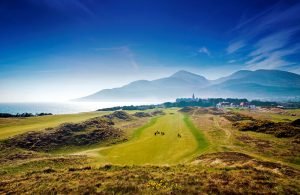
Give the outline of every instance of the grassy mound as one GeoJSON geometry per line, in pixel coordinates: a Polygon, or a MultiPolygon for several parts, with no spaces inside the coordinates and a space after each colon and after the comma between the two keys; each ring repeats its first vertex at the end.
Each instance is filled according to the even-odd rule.
{"type": "Polygon", "coordinates": [[[144,117],[150,117],[152,116],[148,113],[144,112],[137,112],[133,114],[133,116],[141,118],[144,117]]]}
{"type": "Polygon", "coordinates": [[[105,115],[103,117],[107,118],[111,120],[115,119],[122,120],[127,120],[127,121],[132,119],[132,116],[126,112],[122,111],[116,111],[111,114],[105,115]]]}
{"type": "Polygon", "coordinates": [[[299,136],[300,132],[300,127],[296,126],[295,127],[295,123],[297,125],[297,120],[293,122],[280,122],[276,123],[271,121],[264,120],[266,121],[259,120],[255,120],[257,121],[233,123],[235,124],[232,125],[236,127],[241,131],[251,131],[263,133],[270,134],[274,135],[279,138],[283,138],[290,137],[299,136]]]}
{"type": "Polygon", "coordinates": [[[150,113],[152,116],[162,115],[165,115],[165,112],[161,110],[157,110],[150,113]]]}
{"type": "Polygon", "coordinates": [[[188,106],[188,107],[181,108],[179,111],[179,112],[190,113],[196,110],[196,107],[192,107],[188,106]]]}
{"type": "Polygon", "coordinates": [[[12,163],[14,164],[19,161],[31,159],[36,158],[44,157],[47,155],[33,151],[29,151],[14,147],[8,146],[6,144],[0,143],[0,163],[2,166],[11,164],[12,163]]]}
{"type": "Polygon", "coordinates": [[[292,122],[291,121],[291,125],[296,127],[300,127],[300,119],[297,119],[292,122]]]}
{"type": "Polygon", "coordinates": [[[223,111],[218,109],[214,107],[210,107],[206,108],[202,107],[186,107],[182,108],[178,111],[185,113],[199,115],[203,114],[207,114],[220,115],[225,113],[223,111]]]}
{"type": "Polygon", "coordinates": [[[48,128],[43,131],[34,132],[30,132],[23,134],[18,135],[5,141],[8,146],[13,146],[26,149],[37,151],[49,151],[57,149],[61,147],[68,146],[81,146],[94,144],[105,140],[118,138],[122,137],[123,133],[120,129],[113,127],[113,122],[112,122],[101,117],[97,117],[92,119],[85,121],[81,123],[65,123],[55,128],[48,128]]]}
{"type": "Polygon", "coordinates": [[[240,113],[234,112],[226,112],[228,113],[225,113],[224,112],[223,117],[232,122],[242,121],[245,120],[249,120],[254,121],[255,119],[251,117],[240,113]]]}
{"type": "Polygon", "coordinates": [[[276,163],[265,161],[258,160],[246,154],[241,153],[237,152],[216,152],[218,153],[213,153],[202,155],[196,158],[197,159],[191,163],[194,164],[201,164],[208,167],[219,167],[236,168],[249,167],[253,168],[255,167],[265,171],[273,171],[279,174],[294,177],[300,174],[300,171],[296,169],[277,163],[276,163]]]}
{"type": "Polygon", "coordinates": [[[222,116],[228,120],[232,122],[235,122],[245,120],[255,120],[255,119],[251,117],[240,113],[234,112],[225,112],[221,109],[220,109],[213,107],[206,107],[208,108],[200,107],[185,107],[181,109],[180,108],[179,112],[188,113],[186,114],[200,115],[207,114],[218,115],[222,116]]]}

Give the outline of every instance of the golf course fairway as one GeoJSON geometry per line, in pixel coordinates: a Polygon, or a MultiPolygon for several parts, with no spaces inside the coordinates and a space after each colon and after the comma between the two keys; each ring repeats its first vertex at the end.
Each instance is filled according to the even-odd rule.
{"type": "Polygon", "coordinates": [[[137,129],[132,139],[125,143],[120,144],[108,147],[95,151],[91,151],[96,158],[99,164],[105,163],[127,165],[143,165],[147,164],[156,165],[165,165],[181,163],[189,159],[195,154],[207,149],[208,143],[201,131],[195,128],[188,117],[178,112],[174,112],[155,118],[143,127],[137,129]],[[159,132],[159,134],[155,135],[155,132],[159,132]]]}

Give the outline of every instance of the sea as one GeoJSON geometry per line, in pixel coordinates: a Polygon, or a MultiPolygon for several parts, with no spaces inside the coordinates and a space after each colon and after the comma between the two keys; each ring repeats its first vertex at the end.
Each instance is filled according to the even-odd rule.
{"type": "Polygon", "coordinates": [[[39,113],[65,114],[68,114],[84,112],[96,111],[97,109],[106,108],[117,106],[143,105],[156,104],[158,104],[158,102],[34,102],[26,103],[28,102],[24,103],[0,103],[0,113],[8,113],[12,114],[23,113],[30,113],[34,114],[39,113]]]}

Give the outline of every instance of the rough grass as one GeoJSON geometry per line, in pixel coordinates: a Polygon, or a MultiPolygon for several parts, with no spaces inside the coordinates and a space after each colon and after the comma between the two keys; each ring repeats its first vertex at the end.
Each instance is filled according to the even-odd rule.
{"type": "MultiPolygon", "coordinates": [[[[278,138],[272,135],[261,133],[252,132],[246,131],[248,132],[239,131],[236,127],[232,125],[233,123],[222,116],[209,114],[202,114],[198,115],[192,115],[193,122],[195,126],[202,130],[205,135],[206,139],[209,141],[210,145],[206,153],[211,152],[220,152],[235,151],[240,152],[254,156],[259,159],[275,162],[281,162],[294,167],[300,168],[299,165],[300,148],[299,143],[295,142],[295,138],[278,138]]],[[[266,112],[261,112],[258,114],[252,115],[256,120],[265,119],[265,117],[259,117],[260,115],[267,116],[270,114],[266,112]]],[[[289,119],[289,116],[284,115],[280,117],[284,120],[285,116],[289,119]]],[[[247,115],[248,110],[242,113],[247,115]]],[[[275,119],[274,121],[279,121],[275,119]]]]}
{"type": "Polygon", "coordinates": [[[230,108],[231,111],[239,113],[244,114],[259,120],[270,120],[274,122],[282,122],[293,121],[299,118],[300,118],[300,109],[286,109],[288,110],[280,109],[266,109],[268,108],[262,109],[251,110],[245,109],[238,109],[230,108]]]}
{"type": "MultiPolygon", "coordinates": [[[[61,159],[59,160],[50,160],[44,162],[48,167],[42,168],[38,165],[34,172],[29,168],[13,174],[10,172],[0,175],[0,193],[19,194],[25,193],[34,194],[102,194],[299,194],[300,191],[299,172],[292,170],[281,172],[281,169],[277,170],[273,170],[262,164],[258,169],[249,165],[225,167],[207,167],[204,165],[180,165],[168,167],[169,166],[117,166],[107,165],[99,167],[94,167],[78,165],[72,165],[70,161],[61,159]],[[65,163],[64,167],[60,166],[49,167],[52,164],[60,164],[65,163]]],[[[35,166],[43,162],[35,163],[35,166]]]]}
{"type": "Polygon", "coordinates": [[[43,131],[35,132],[30,132],[14,136],[14,137],[4,141],[8,145],[35,151],[45,151],[43,152],[51,151],[59,149],[63,147],[74,146],[86,146],[99,143],[104,142],[111,140],[121,140],[125,139],[123,131],[119,129],[114,127],[114,123],[110,120],[104,117],[96,117],[80,123],[66,123],[62,124],[57,127],[53,128],[49,128],[43,131]]]}
{"type": "MultiPolygon", "coordinates": [[[[149,118],[140,118],[136,120],[117,122],[115,126],[128,132],[128,142],[115,144],[108,147],[102,145],[92,146],[95,148],[72,148],[75,153],[71,155],[61,155],[46,153],[40,153],[13,148],[0,147],[0,194],[97,194],[232,194],[300,194],[300,167],[299,162],[300,150],[299,143],[293,142],[292,138],[278,138],[270,134],[251,132],[243,132],[232,126],[233,122],[214,112],[193,112],[186,116],[173,109],[165,110],[165,115],[149,118]],[[164,136],[154,134],[156,130],[165,132],[164,136]],[[176,137],[179,132],[183,136],[180,138],[176,137]]],[[[244,110],[242,114],[248,115],[256,119],[269,119],[275,122],[282,121],[288,121],[299,115],[299,111],[294,110],[293,112],[276,113],[270,112],[248,113],[244,110]],[[269,118],[269,114],[273,114],[277,116],[269,118]]]]}
{"type": "MultiPolygon", "coordinates": [[[[252,131],[261,133],[272,134],[277,137],[282,138],[300,136],[300,128],[292,124],[295,122],[277,122],[277,123],[270,121],[262,120],[264,121],[255,120],[257,121],[245,122],[237,122],[232,125],[241,131],[252,131]]],[[[295,121],[296,122],[299,120],[295,121]]]]}

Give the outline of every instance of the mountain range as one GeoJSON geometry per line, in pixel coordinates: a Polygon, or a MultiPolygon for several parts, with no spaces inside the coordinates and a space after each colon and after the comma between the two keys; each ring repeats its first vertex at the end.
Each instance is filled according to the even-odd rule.
{"type": "Polygon", "coordinates": [[[99,92],[77,99],[77,101],[144,101],[173,100],[179,97],[190,97],[193,93],[198,97],[204,98],[211,97],[230,97],[254,99],[277,99],[299,97],[300,95],[300,75],[286,71],[274,70],[255,70],[257,71],[241,70],[236,72],[226,77],[224,77],[214,80],[208,80],[203,76],[182,70],[168,77],[149,81],[150,80],[140,80],[132,82],[124,86],[117,88],[100,90],[99,92]]]}

